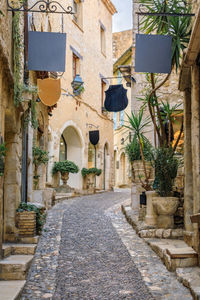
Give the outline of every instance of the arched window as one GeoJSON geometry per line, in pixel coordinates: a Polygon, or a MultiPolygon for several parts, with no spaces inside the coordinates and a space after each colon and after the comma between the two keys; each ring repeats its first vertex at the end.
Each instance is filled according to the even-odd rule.
{"type": "Polygon", "coordinates": [[[67,144],[63,135],[61,135],[60,144],[60,148],[59,161],[63,161],[67,160],[67,144]]]}
{"type": "Polygon", "coordinates": [[[89,142],[88,149],[88,168],[92,168],[95,167],[95,149],[94,145],[93,145],[90,143],[89,142]]]}

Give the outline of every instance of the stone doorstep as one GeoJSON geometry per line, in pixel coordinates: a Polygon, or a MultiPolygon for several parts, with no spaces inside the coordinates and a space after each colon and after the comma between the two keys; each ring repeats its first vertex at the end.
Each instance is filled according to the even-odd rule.
{"type": "Polygon", "coordinates": [[[3,256],[4,258],[12,254],[13,255],[34,255],[37,245],[35,244],[16,244],[12,243],[6,244],[7,243],[3,244],[3,256]]]}
{"type": "Polygon", "coordinates": [[[17,237],[17,242],[25,244],[37,244],[39,239],[39,236],[27,237],[19,237],[21,236],[17,237]]]}
{"type": "Polygon", "coordinates": [[[12,255],[7,258],[2,259],[0,262],[0,279],[3,280],[25,280],[26,278],[26,274],[29,267],[33,258],[33,255],[12,255]]]}
{"type": "Polygon", "coordinates": [[[168,256],[169,254],[171,258],[189,258],[198,257],[198,255],[194,250],[193,248],[189,247],[186,247],[182,248],[176,248],[166,249],[168,256]]]}
{"type": "Polygon", "coordinates": [[[179,281],[188,288],[190,289],[192,295],[195,300],[199,300],[200,298],[200,268],[198,267],[189,267],[187,268],[177,268],[176,271],[176,275],[179,281]]]}
{"type": "Polygon", "coordinates": [[[10,281],[0,281],[0,299],[3,300],[19,300],[24,286],[26,281],[22,280],[12,281],[12,280],[10,281]]]}
{"type": "Polygon", "coordinates": [[[182,267],[192,267],[197,265],[198,263],[198,257],[197,253],[193,250],[193,248],[187,246],[187,245],[184,241],[180,240],[160,239],[161,240],[151,239],[145,239],[145,240],[152,249],[162,260],[166,266],[169,271],[175,271],[177,268],[182,267]]]}

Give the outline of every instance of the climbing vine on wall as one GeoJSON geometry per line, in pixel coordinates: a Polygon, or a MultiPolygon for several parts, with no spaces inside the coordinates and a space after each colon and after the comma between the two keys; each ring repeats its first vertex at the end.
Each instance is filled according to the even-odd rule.
{"type": "Polygon", "coordinates": [[[13,34],[14,54],[14,103],[18,108],[19,104],[23,101],[22,95],[23,89],[21,83],[21,73],[22,69],[20,55],[21,57],[21,51],[22,45],[21,45],[20,26],[20,12],[15,12],[13,18],[13,34]]]}

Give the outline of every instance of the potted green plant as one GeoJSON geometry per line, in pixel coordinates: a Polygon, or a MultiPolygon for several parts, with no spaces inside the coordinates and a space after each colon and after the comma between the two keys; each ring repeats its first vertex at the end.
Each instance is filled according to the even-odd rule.
{"type": "Polygon", "coordinates": [[[95,176],[100,176],[102,172],[102,170],[95,167],[93,168],[88,168],[90,169],[84,168],[82,168],[81,173],[83,177],[85,182],[84,187],[85,188],[91,191],[94,191],[94,180],[95,176]]]}
{"type": "Polygon", "coordinates": [[[33,146],[32,151],[33,158],[34,170],[34,174],[33,178],[34,182],[34,188],[37,189],[38,187],[39,180],[40,176],[38,173],[38,167],[43,164],[45,165],[47,164],[49,160],[49,156],[48,152],[44,150],[39,147],[35,146],[33,146]]]}
{"type": "Polygon", "coordinates": [[[177,157],[173,152],[172,148],[167,148],[161,147],[154,150],[153,158],[153,162],[155,169],[155,179],[153,187],[158,194],[158,197],[153,197],[152,202],[155,211],[158,216],[157,221],[157,226],[160,228],[174,228],[174,214],[178,207],[179,202],[179,198],[173,197],[173,187],[174,181],[177,175],[178,168],[180,163],[177,157]]]}
{"type": "Polygon", "coordinates": [[[124,126],[133,132],[133,138],[131,142],[126,146],[125,150],[132,165],[132,175],[134,183],[141,183],[142,188],[146,190],[151,190],[150,180],[152,173],[152,169],[149,161],[151,158],[150,153],[152,148],[150,143],[144,134],[146,128],[149,124],[149,118],[143,118],[143,110],[141,109],[138,114],[132,112],[130,116],[127,114],[128,120],[128,124],[124,126]]]}
{"type": "Polygon", "coordinates": [[[68,160],[64,160],[66,161],[55,162],[52,170],[52,174],[54,175],[58,173],[58,171],[61,175],[61,178],[63,182],[63,185],[67,186],[67,181],[69,177],[69,173],[78,173],[79,169],[79,167],[73,162],[68,160]]]}
{"type": "Polygon", "coordinates": [[[16,224],[19,230],[19,235],[22,236],[35,236],[35,234],[40,234],[46,218],[45,209],[43,208],[39,208],[33,204],[21,202],[19,206],[16,211],[17,212],[16,219],[16,224]]]}

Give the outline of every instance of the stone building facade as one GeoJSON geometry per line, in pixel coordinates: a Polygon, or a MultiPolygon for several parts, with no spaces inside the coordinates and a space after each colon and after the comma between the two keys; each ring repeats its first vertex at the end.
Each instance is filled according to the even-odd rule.
{"type": "MultiPolygon", "coordinates": [[[[19,240],[19,231],[16,225],[16,210],[21,202],[34,202],[33,173],[33,163],[32,150],[33,144],[40,146],[43,150],[47,150],[48,142],[48,108],[42,103],[36,103],[37,93],[33,93],[33,87],[36,91],[37,79],[36,72],[28,72],[24,62],[27,58],[24,54],[24,44],[27,51],[24,37],[24,33],[31,29],[28,21],[29,27],[26,27],[24,21],[26,17],[23,12],[13,14],[7,11],[7,1],[2,1],[0,7],[2,14],[0,14],[0,141],[1,147],[5,142],[6,154],[4,161],[4,170],[3,174],[0,178],[0,253],[1,256],[1,246],[3,241],[13,242],[19,240]],[[16,14],[20,15],[17,23],[19,38],[19,42],[17,46],[19,50],[17,59],[19,76],[19,82],[16,84],[16,73],[14,67],[16,56],[14,59],[16,46],[14,37],[13,24],[16,14]],[[14,91],[17,87],[22,91],[18,104],[14,103],[14,91]],[[30,120],[34,117],[40,126],[42,123],[43,133],[39,132],[39,127],[34,129],[30,120]],[[33,117],[33,106],[36,108],[33,117]]],[[[40,184],[39,189],[44,190],[46,187],[46,169],[44,166],[40,171],[40,184]]],[[[46,18],[41,13],[37,20],[38,28],[45,26],[46,18]]],[[[28,20],[31,15],[27,15],[28,20]]]]}
{"type": "Polygon", "coordinates": [[[193,11],[196,17],[192,17],[192,31],[189,43],[184,56],[182,64],[179,82],[179,90],[184,92],[184,156],[185,178],[184,203],[184,211],[185,233],[184,237],[186,242],[191,246],[200,254],[199,228],[200,198],[200,166],[199,162],[200,136],[199,128],[200,126],[200,108],[199,103],[200,87],[199,83],[200,75],[200,63],[199,59],[200,47],[200,22],[199,24],[200,16],[200,8],[199,10],[200,1],[193,1],[193,11]],[[192,216],[192,222],[191,223],[191,215],[192,216]]]}
{"type": "MultiPolygon", "coordinates": [[[[113,169],[113,122],[111,116],[103,110],[104,102],[104,92],[108,87],[108,81],[106,78],[112,76],[112,15],[117,11],[110,0],[95,0],[93,1],[76,1],[77,14],[74,16],[66,16],[64,19],[64,30],[67,34],[66,61],[66,71],[63,75],[61,81],[62,94],[57,106],[50,121],[49,136],[50,140],[49,145],[49,152],[52,157],[48,167],[48,181],[53,182],[51,171],[54,161],[69,159],[77,164],[80,170],[83,168],[96,167],[102,169],[102,174],[96,180],[96,188],[102,190],[108,190],[112,188],[114,172],[113,169]],[[84,92],[79,96],[74,95],[72,90],[71,83],[77,74],[80,75],[84,83],[84,92]],[[99,130],[99,142],[96,147],[96,150],[89,140],[89,131],[99,130]]],[[[83,179],[80,171],[79,173],[69,175],[68,185],[72,188],[81,191],[83,187],[83,179]]]]}

